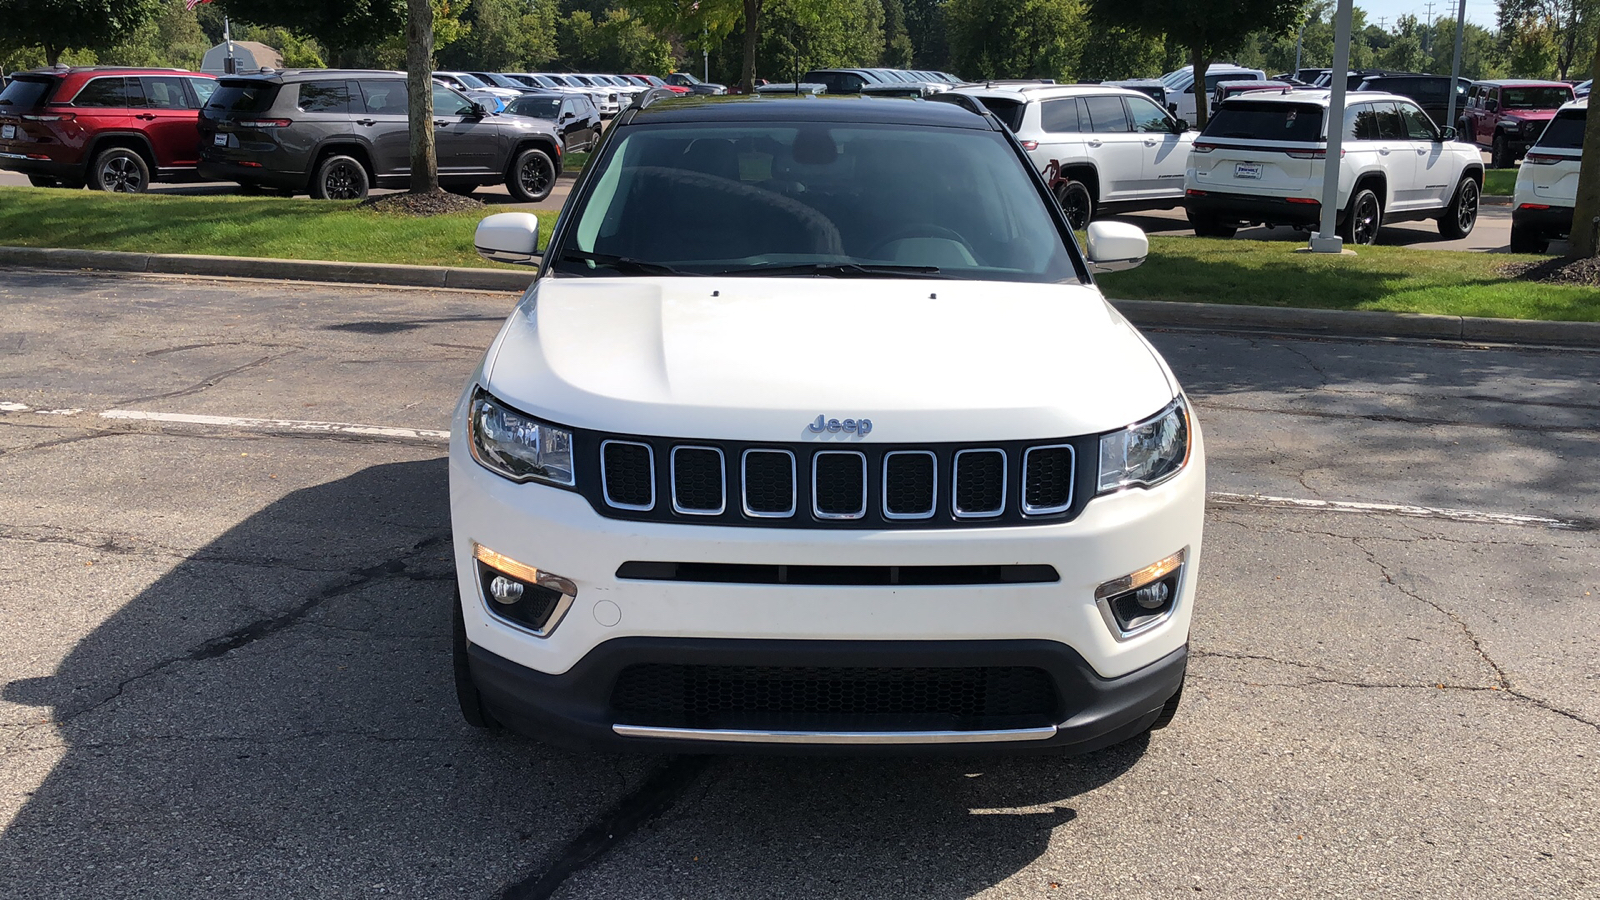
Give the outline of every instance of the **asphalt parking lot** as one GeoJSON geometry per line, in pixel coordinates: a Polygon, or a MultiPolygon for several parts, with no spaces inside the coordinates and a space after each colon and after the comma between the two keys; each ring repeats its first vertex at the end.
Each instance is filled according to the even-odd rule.
{"type": "Polygon", "coordinates": [[[0,897],[884,897],[1594,897],[1600,876],[1600,530],[1594,499],[1600,489],[1600,352],[1190,332],[1153,334],[1196,403],[1209,446],[1212,500],[1186,701],[1172,728],[1087,758],[883,760],[591,756],[468,729],[456,714],[448,659],[449,525],[442,437],[455,396],[514,299],[498,294],[5,270],[0,283],[0,842],[0,897]]]}

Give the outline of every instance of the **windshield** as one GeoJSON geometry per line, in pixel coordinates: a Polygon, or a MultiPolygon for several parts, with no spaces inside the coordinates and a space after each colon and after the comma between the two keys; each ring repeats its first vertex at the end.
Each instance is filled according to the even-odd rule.
{"type": "Polygon", "coordinates": [[[702,84],[701,80],[689,73],[678,73],[678,77],[690,84],[702,84]]]}
{"type": "Polygon", "coordinates": [[[1501,92],[1503,109],[1554,109],[1573,99],[1571,88],[1543,87],[1528,87],[1526,88],[1503,88],[1501,92]]]}
{"type": "Polygon", "coordinates": [[[1203,133],[1202,138],[1235,138],[1272,141],[1315,142],[1322,140],[1323,109],[1317,105],[1241,100],[1231,100],[1222,104],[1213,115],[1203,133]]]}
{"type": "Polygon", "coordinates": [[[815,125],[633,126],[611,147],[552,260],[552,271],[573,275],[754,273],[846,277],[923,277],[1075,283],[1074,258],[1024,163],[1002,135],[988,130],[878,125],[815,125]]]}
{"type": "Polygon", "coordinates": [[[1169,90],[1181,89],[1191,83],[1193,79],[1190,70],[1186,69],[1182,69],[1167,74],[1160,79],[1164,86],[1169,90]]]}
{"type": "Polygon", "coordinates": [[[1583,146],[1584,130],[1586,119],[1585,109],[1570,109],[1559,112],[1543,132],[1537,142],[1537,147],[1544,149],[1560,149],[1581,150],[1583,146]]]}
{"type": "Polygon", "coordinates": [[[468,88],[481,89],[488,86],[481,80],[467,73],[450,73],[451,77],[457,80],[464,86],[468,88]]]}
{"type": "Polygon", "coordinates": [[[514,115],[540,118],[545,119],[555,119],[562,102],[561,97],[545,97],[535,96],[522,98],[514,101],[507,107],[506,112],[514,115]]]}
{"type": "Polygon", "coordinates": [[[482,73],[481,78],[494,86],[506,88],[520,88],[521,86],[510,78],[493,73],[482,73]]]}
{"type": "Polygon", "coordinates": [[[0,93],[0,106],[10,107],[12,111],[20,109],[30,109],[40,105],[55,83],[54,79],[30,79],[18,78],[6,86],[0,93]]]}

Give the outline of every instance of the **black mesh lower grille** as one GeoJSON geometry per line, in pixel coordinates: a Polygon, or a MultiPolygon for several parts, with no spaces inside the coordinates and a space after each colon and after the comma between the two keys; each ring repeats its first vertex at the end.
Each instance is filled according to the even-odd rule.
{"type": "Polygon", "coordinates": [[[751,450],[744,457],[743,481],[745,493],[745,504],[750,512],[769,515],[791,515],[795,510],[795,459],[789,453],[781,451],[751,450]]]}
{"type": "Polygon", "coordinates": [[[1071,503],[1074,468],[1074,450],[1070,447],[1047,447],[1031,449],[1026,453],[1024,467],[1024,497],[1025,511],[1057,511],[1065,508],[1071,503]]]}
{"type": "Polygon", "coordinates": [[[817,453],[815,460],[815,499],[817,511],[824,515],[856,517],[865,512],[865,457],[853,452],[817,453]]]}
{"type": "Polygon", "coordinates": [[[651,452],[646,445],[612,442],[605,445],[603,451],[603,469],[605,494],[609,504],[635,507],[647,507],[653,504],[653,492],[651,452]]]}
{"type": "Polygon", "coordinates": [[[885,508],[890,515],[901,516],[928,515],[934,512],[935,492],[935,459],[932,454],[919,452],[893,453],[887,457],[885,465],[884,498],[885,508]]]}
{"type": "Polygon", "coordinates": [[[1005,490],[1005,454],[999,450],[966,451],[957,456],[954,493],[957,511],[967,514],[997,514],[1003,511],[1005,490]]]}
{"type": "Polygon", "coordinates": [[[1038,727],[1057,722],[1059,700],[1050,674],[1034,667],[828,667],[641,664],[624,668],[614,686],[611,704],[621,723],[666,727],[816,730],[973,730],[1038,727]]]}
{"type": "Polygon", "coordinates": [[[719,513],[724,507],[724,483],[722,454],[712,448],[682,447],[672,450],[672,469],[674,501],[679,510],[719,513]]]}

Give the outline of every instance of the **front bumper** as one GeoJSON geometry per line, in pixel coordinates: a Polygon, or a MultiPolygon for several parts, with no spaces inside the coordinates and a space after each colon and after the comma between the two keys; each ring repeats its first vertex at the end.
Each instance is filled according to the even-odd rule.
{"type": "Polygon", "coordinates": [[[1026,752],[1087,753],[1133,736],[1150,727],[1166,702],[1183,686],[1188,651],[1184,645],[1142,669],[1112,680],[1099,676],[1077,652],[1062,644],[1041,640],[906,642],[747,640],[646,638],[620,638],[597,645],[579,664],[560,676],[537,672],[473,645],[468,660],[475,684],[497,720],[521,733],[571,748],[645,752],[733,752],[802,750],[809,754],[833,752],[854,755],[917,753],[1026,752]],[[1045,670],[1054,684],[1060,704],[1054,722],[1041,721],[1029,727],[991,730],[851,731],[726,729],[713,727],[660,727],[637,723],[612,707],[612,690],[621,671],[634,664],[664,664],[711,666],[922,667],[1030,666],[1045,670]]]}
{"type": "MultiPolygon", "coordinates": [[[[1319,225],[1321,214],[1321,203],[1292,203],[1283,198],[1223,193],[1208,190],[1203,193],[1187,193],[1183,201],[1184,209],[1192,216],[1218,220],[1224,223],[1256,223],[1305,227],[1319,225]]],[[[1337,218],[1342,221],[1342,209],[1337,218]]]]}

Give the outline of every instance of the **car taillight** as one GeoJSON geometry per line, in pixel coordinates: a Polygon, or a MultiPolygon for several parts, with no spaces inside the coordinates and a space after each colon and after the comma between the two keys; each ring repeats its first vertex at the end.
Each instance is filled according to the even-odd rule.
{"type": "Polygon", "coordinates": [[[292,126],[292,120],[279,118],[272,119],[254,119],[238,120],[237,125],[241,127],[261,129],[270,128],[282,128],[292,126]]]}
{"type": "MultiPolygon", "coordinates": [[[[1327,150],[1324,148],[1311,150],[1288,150],[1284,151],[1289,157],[1299,159],[1325,159],[1327,150]]],[[[1344,158],[1346,151],[1341,147],[1340,158],[1344,158]]]]}
{"type": "Polygon", "coordinates": [[[1186,196],[1207,196],[1207,192],[1201,190],[1191,189],[1186,189],[1186,196]]]}
{"type": "Polygon", "coordinates": [[[1524,161],[1526,164],[1539,165],[1552,165],[1557,163],[1563,161],[1563,157],[1546,154],[1533,153],[1531,152],[1525,156],[1524,161]]]}
{"type": "Polygon", "coordinates": [[[52,113],[41,115],[22,115],[21,118],[26,121],[44,122],[67,121],[75,121],[75,114],[71,113],[52,113]]]}
{"type": "Polygon", "coordinates": [[[1217,149],[1216,145],[1208,143],[1197,142],[1192,145],[1193,152],[1202,153],[1207,153],[1212,152],[1217,149]]]}
{"type": "Polygon", "coordinates": [[[1020,142],[1023,148],[1028,151],[1032,151],[1037,149],[1039,142],[1032,140],[1026,140],[1020,142]]]}
{"type": "Polygon", "coordinates": [[[1290,197],[1285,200],[1292,204],[1318,205],[1320,201],[1310,198],[1290,197]]]}
{"type": "Polygon", "coordinates": [[[1519,206],[1519,209],[1534,210],[1547,210],[1551,208],[1548,204],[1540,204],[1524,203],[1519,206]]]}

